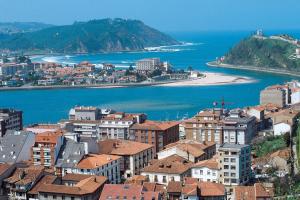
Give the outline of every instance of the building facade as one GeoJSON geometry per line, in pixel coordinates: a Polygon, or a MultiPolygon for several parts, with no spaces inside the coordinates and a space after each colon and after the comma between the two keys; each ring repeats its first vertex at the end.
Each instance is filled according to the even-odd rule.
{"type": "Polygon", "coordinates": [[[0,131],[1,137],[5,134],[7,130],[22,130],[23,128],[23,124],[22,111],[20,111],[9,109],[0,109],[0,131]]]}

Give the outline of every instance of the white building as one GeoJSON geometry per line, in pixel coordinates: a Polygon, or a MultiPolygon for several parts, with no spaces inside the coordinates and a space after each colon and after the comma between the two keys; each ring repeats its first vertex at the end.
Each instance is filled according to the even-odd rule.
{"type": "Polygon", "coordinates": [[[234,186],[240,185],[248,183],[252,174],[251,173],[251,147],[248,145],[233,144],[227,143],[225,143],[219,147],[218,152],[219,166],[220,170],[219,177],[219,182],[230,188],[234,186]]]}
{"type": "Polygon", "coordinates": [[[300,88],[295,88],[291,90],[291,102],[292,106],[294,104],[300,103],[300,88]]]}
{"type": "Polygon", "coordinates": [[[82,157],[84,158],[79,161],[79,163],[71,168],[63,168],[62,171],[63,175],[67,174],[65,173],[82,174],[91,175],[106,176],[110,183],[114,183],[115,184],[120,183],[121,179],[120,178],[120,161],[121,157],[119,156],[103,154],[99,155],[93,154],[89,154],[82,157]]]}
{"type": "Polygon", "coordinates": [[[151,72],[155,70],[160,68],[161,64],[161,62],[159,58],[151,58],[147,59],[143,59],[136,62],[136,69],[138,73],[146,74],[151,72]]]}
{"type": "Polygon", "coordinates": [[[162,184],[167,185],[171,181],[183,181],[185,176],[186,177],[190,177],[190,169],[192,165],[193,164],[189,161],[179,156],[175,155],[159,160],[152,160],[148,166],[143,169],[141,175],[146,176],[149,181],[150,182],[162,184]]]}
{"type": "Polygon", "coordinates": [[[127,140],[123,140],[109,139],[108,140],[100,141],[98,142],[99,146],[99,154],[104,153],[112,155],[120,156],[121,157],[120,162],[120,168],[121,174],[124,178],[128,178],[133,176],[135,175],[139,175],[143,167],[147,166],[148,162],[154,158],[154,149],[153,145],[137,142],[127,140]]]}
{"type": "Polygon", "coordinates": [[[193,165],[193,166],[191,169],[191,174],[192,178],[195,178],[199,180],[197,181],[211,182],[218,183],[219,181],[220,170],[218,166],[218,163],[216,158],[212,158],[212,159],[201,161],[193,165]]]}
{"type": "Polygon", "coordinates": [[[288,123],[284,122],[280,122],[278,123],[273,125],[273,129],[274,133],[275,136],[284,135],[286,133],[290,133],[292,129],[292,126],[288,123]]]}

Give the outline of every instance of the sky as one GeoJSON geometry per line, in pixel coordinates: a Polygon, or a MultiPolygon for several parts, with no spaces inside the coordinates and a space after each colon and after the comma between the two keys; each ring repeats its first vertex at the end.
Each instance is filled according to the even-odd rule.
{"type": "Polygon", "coordinates": [[[0,22],[26,22],[31,21],[48,23],[58,25],[70,24],[76,21],[86,21],[91,19],[114,18],[126,18],[142,20],[146,24],[163,31],[199,31],[222,30],[254,30],[260,28],[265,30],[292,29],[300,29],[300,0],[0,0],[1,9],[0,14],[0,22]]]}

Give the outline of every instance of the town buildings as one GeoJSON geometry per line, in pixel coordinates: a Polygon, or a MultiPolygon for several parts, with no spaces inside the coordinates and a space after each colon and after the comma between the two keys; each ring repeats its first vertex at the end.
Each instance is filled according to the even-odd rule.
{"type": "Polygon", "coordinates": [[[290,102],[290,90],[288,86],[282,85],[277,85],[273,86],[270,86],[260,92],[260,103],[261,105],[268,104],[270,103],[278,106],[282,108],[289,104],[290,102]]]}
{"type": "Polygon", "coordinates": [[[216,153],[216,144],[212,142],[207,142],[201,143],[196,141],[190,140],[180,140],[180,141],[167,145],[164,149],[158,152],[157,155],[158,159],[162,159],[168,157],[172,155],[177,155],[182,157],[190,161],[195,163],[199,161],[209,159],[213,157],[216,153]]]}
{"type": "Polygon", "coordinates": [[[136,62],[136,68],[137,72],[143,74],[147,74],[153,72],[155,70],[160,68],[161,66],[161,62],[159,58],[150,58],[148,59],[143,59],[136,62]]]}
{"type": "Polygon", "coordinates": [[[233,144],[227,143],[225,143],[219,147],[218,152],[219,167],[220,171],[219,176],[219,182],[230,188],[233,186],[241,185],[245,184],[249,182],[251,177],[252,177],[251,168],[251,149],[249,145],[233,144]]]}
{"type": "Polygon", "coordinates": [[[219,183],[219,178],[220,174],[219,163],[216,157],[206,160],[200,161],[194,164],[191,168],[191,177],[196,179],[199,181],[210,182],[219,183]]]}
{"type": "Polygon", "coordinates": [[[152,145],[148,144],[131,141],[126,140],[108,139],[109,140],[99,141],[99,153],[102,154],[107,154],[119,156],[121,157],[120,162],[120,171],[124,179],[129,178],[140,174],[142,168],[144,168],[148,163],[148,162],[154,158],[154,149],[152,145]]]}
{"type": "Polygon", "coordinates": [[[19,111],[11,109],[0,109],[0,131],[1,137],[5,134],[7,130],[22,130],[23,126],[22,111],[19,111]]]}
{"type": "Polygon", "coordinates": [[[96,175],[99,176],[106,176],[109,182],[112,183],[117,184],[115,183],[120,183],[121,179],[120,172],[120,161],[121,157],[113,155],[101,154],[102,155],[94,154],[87,154],[75,165],[72,167],[65,167],[62,169],[63,173],[63,175],[71,173],[76,174],[96,175]]]}
{"type": "Polygon", "coordinates": [[[154,160],[150,161],[150,164],[143,169],[141,175],[146,176],[150,183],[151,182],[167,185],[170,181],[183,181],[185,176],[186,177],[190,176],[190,169],[193,164],[189,161],[181,157],[176,155],[173,155],[166,158],[158,160],[154,160]]]}
{"type": "Polygon", "coordinates": [[[234,197],[236,200],[243,199],[250,199],[269,200],[273,199],[274,195],[274,189],[272,184],[259,183],[255,183],[254,186],[238,186],[234,188],[234,197]]]}
{"type": "Polygon", "coordinates": [[[39,182],[35,185],[32,188],[28,193],[29,200],[46,200],[50,199],[56,200],[54,199],[87,200],[98,200],[99,198],[105,183],[107,182],[107,178],[103,176],[85,175],[80,175],[68,174],[63,177],[59,177],[54,175],[47,175],[43,176],[39,182]]]}
{"type": "Polygon", "coordinates": [[[6,134],[1,138],[0,139],[0,163],[16,163],[22,161],[26,161],[31,159],[31,148],[33,145],[35,141],[35,137],[34,133],[25,131],[16,131],[10,130],[6,132],[6,134]]]}
{"type": "Polygon", "coordinates": [[[59,131],[55,131],[57,132],[46,132],[35,135],[35,142],[33,146],[32,147],[32,153],[31,151],[33,165],[39,165],[50,168],[54,166],[57,160],[58,156],[59,153],[64,141],[63,132],[59,131]]]}
{"type": "Polygon", "coordinates": [[[137,123],[135,124],[130,127],[130,135],[129,139],[133,141],[141,142],[150,144],[154,146],[154,152],[155,154],[160,151],[167,145],[171,143],[175,142],[179,140],[179,123],[170,121],[166,122],[161,122],[146,120],[145,122],[141,123],[137,123]]]}

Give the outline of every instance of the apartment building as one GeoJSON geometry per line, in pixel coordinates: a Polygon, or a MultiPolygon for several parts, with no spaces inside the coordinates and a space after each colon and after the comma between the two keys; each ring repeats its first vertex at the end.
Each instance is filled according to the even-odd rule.
{"type": "Polygon", "coordinates": [[[154,153],[156,156],[156,153],[162,150],[167,145],[171,143],[173,143],[179,140],[179,124],[178,122],[170,121],[163,122],[146,120],[144,123],[137,123],[130,127],[130,135],[129,139],[133,141],[150,144],[154,146],[154,153]]]}
{"type": "Polygon", "coordinates": [[[192,167],[193,163],[181,157],[176,155],[173,155],[166,158],[159,160],[154,160],[150,161],[149,165],[145,167],[142,171],[141,175],[146,176],[150,183],[151,182],[167,185],[170,181],[183,181],[185,176],[186,177],[190,176],[190,168],[192,167]]]}
{"type": "Polygon", "coordinates": [[[218,161],[216,157],[206,160],[200,161],[194,164],[191,168],[191,177],[196,179],[199,181],[210,182],[219,183],[219,179],[220,173],[219,165],[218,161]]]}
{"type": "Polygon", "coordinates": [[[28,196],[27,192],[41,179],[44,173],[44,171],[43,167],[39,166],[30,166],[22,168],[17,168],[11,176],[3,181],[4,187],[5,187],[7,191],[8,197],[10,200],[27,200],[28,196]]]}
{"type": "Polygon", "coordinates": [[[219,176],[219,182],[223,184],[229,188],[232,188],[232,186],[242,185],[248,183],[252,175],[251,172],[251,146],[247,145],[225,143],[219,147],[218,151],[219,167],[220,171],[219,176]]]}
{"type": "Polygon", "coordinates": [[[190,161],[195,163],[199,161],[209,159],[213,157],[216,153],[216,144],[213,142],[205,142],[201,143],[196,141],[190,140],[179,140],[178,142],[172,143],[166,146],[165,149],[157,153],[157,155],[158,159],[162,159],[168,157],[172,155],[177,155],[182,157],[190,161]]]}
{"type": "Polygon", "coordinates": [[[161,62],[159,58],[150,58],[148,59],[143,59],[136,62],[136,68],[137,72],[143,74],[147,74],[153,72],[155,70],[160,68],[161,64],[161,62]]]}
{"type": "Polygon", "coordinates": [[[0,131],[1,137],[5,134],[7,130],[22,130],[23,128],[23,124],[22,111],[12,110],[14,109],[0,109],[0,131]]]}
{"type": "Polygon", "coordinates": [[[54,200],[59,199],[64,200],[62,199],[77,200],[98,200],[105,184],[108,178],[101,176],[88,175],[68,174],[63,177],[60,177],[52,175],[47,175],[43,176],[37,184],[33,186],[31,190],[28,193],[29,200],[54,200]]]}
{"type": "Polygon", "coordinates": [[[223,136],[222,119],[225,114],[223,109],[209,109],[201,111],[198,114],[191,119],[185,121],[185,127],[186,139],[193,140],[200,142],[215,142],[218,146],[223,143],[223,136]]]}
{"type": "Polygon", "coordinates": [[[98,138],[101,140],[112,139],[125,139],[125,140],[129,139],[129,130],[132,125],[136,123],[138,123],[136,124],[142,123],[146,120],[147,116],[144,114],[127,114],[123,112],[115,112],[117,113],[110,114],[102,118],[100,123],[99,126],[99,134],[98,138]]]}
{"type": "Polygon", "coordinates": [[[0,64],[0,76],[14,76],[17,72],[24,73],[31,71],[33,71],[33,65],[30,65],[26,63],[19,63],[21,64],[15,63],[3,63],[5,64],[0,64]]]}
{"type": "Polygon", "coordinates": [[[114,184],[119,183],[120,183],[121,179],[120,172],[120,161],[121,157],[119,156],[103,154],[99,155],[95,154],[87,154],[75,165],[73,167],[69,167],[67,166],[63,168],[64,174],[70,173],[77,174],[94,175],[101,176],[105,176],[107,177],[109,182],[114,184]]]}
{"type": "Polygon", "coordinates": [[[99,154],[107,154],[119,156],[121,157],[120,162],[120,171],[122,176],[126,179],[135,175],[139,175],[141,171],[141,169],[147,166],[148,162],[154,158],[154,149],[152,145],[143,143],[125,140],[109,139],[108,140],[100,141],[98,142],[99,146],[99,154]]]}
{"type": "Polygon", "coordinates": [[[290,102],[290,94],[291,92],[288,86],[284,85],[276,85],[268,87],[260,92],[260,104],[263,105],[268,104],[270,103],[278,106],[282,108],[289,104],[290,102]]]}
{"type": "Polygon", "coordinates": [[[256,118],[253,116],[249,116],[244,114],[242,110],[238,109],[234,109],[229,112],[229,116],[224,118],[223,123],[223,141],[224,143],[243,144],[250,144],[252,139],[256,134],[257,133],[256,118]]]}
{"type": "Polygon", "coordinates": [[[59,153],[64,141],[63,132],[59,130],[60,131],[52,132],[46,132],[35,135],[35,142],[33,146],[32,147],[31,156],[32,154],[32,161],[33,165],[40,165],[49,168],[54,166],[58,157],[59,153]]]}

